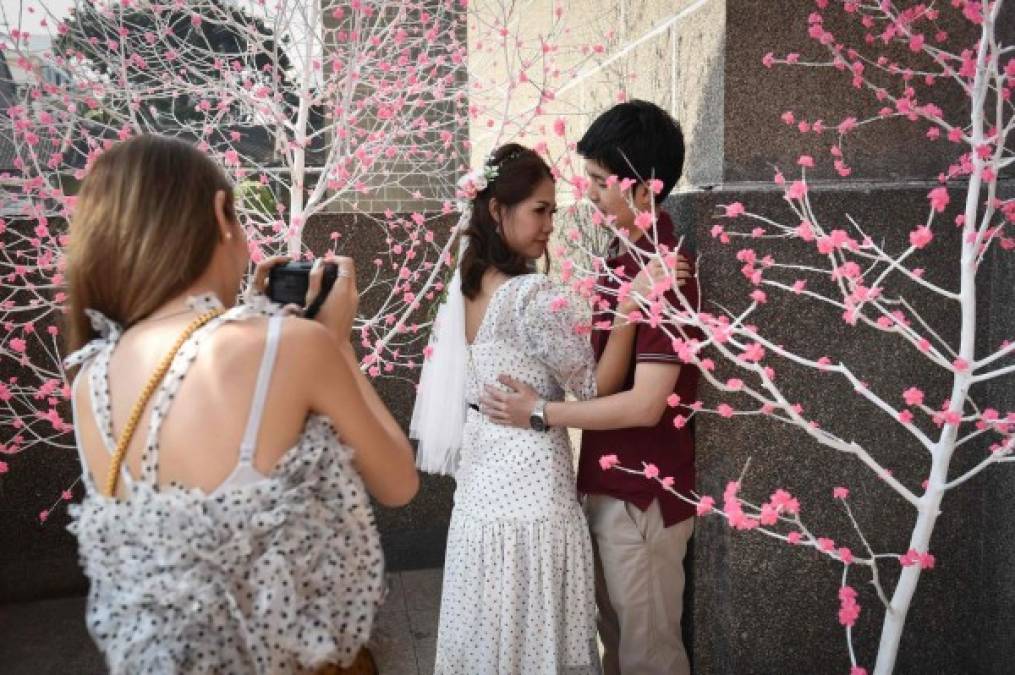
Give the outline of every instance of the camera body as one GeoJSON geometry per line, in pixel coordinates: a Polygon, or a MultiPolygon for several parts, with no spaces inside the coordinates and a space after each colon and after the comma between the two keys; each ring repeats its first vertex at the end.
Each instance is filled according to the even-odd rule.
{"type": "MultiPolygon", "coordinates": [[[[283,305],[291,304],[304,307],[309,286],[309,275],[314,263],[307,261],[296,261],[275,266],[269,271],[267,295],[272,301],[283,305]]],[[[338,270],[336,265],[332,263],[324,263],[321,291],[311,304],[305,308],[305,317],[311,318],[316,314],[338,277],[338,270]]]]}

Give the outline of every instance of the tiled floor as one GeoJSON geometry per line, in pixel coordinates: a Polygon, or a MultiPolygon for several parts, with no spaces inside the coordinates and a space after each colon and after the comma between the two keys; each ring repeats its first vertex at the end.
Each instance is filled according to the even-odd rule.
{"type": "Polygon", "coordinates": [[[373,651],[382,675],[432,675],[433,670],[442,574],[441,568],[394,573],[390,575],[389,595],[382,610],[374,632],[373,651]]]}
{"type": "MultiPolygon", "coordinates": [[[[5,675],[99,675],[105,672],[101,658],[88,636],[83,622],[84,598],[62,598],[17,605],[0,606],[0,671],[5,675]]],[[[432,675],[442,574],[441,568],[395,573],[389,575],[389,595],[382,609],[376,625],[372,649],[382,675],[432,675]]]]}

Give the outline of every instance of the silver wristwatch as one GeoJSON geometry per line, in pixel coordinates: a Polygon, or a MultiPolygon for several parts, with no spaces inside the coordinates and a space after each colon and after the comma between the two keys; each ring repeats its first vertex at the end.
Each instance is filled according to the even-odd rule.
{"type": "Polygon", "coordinates": [[[540,399],[536,404],[529,418],[530,425],[533,430],[542,432],[547,430],[549,427],[546,421],[545,412],[547,401],[540,399]]]}

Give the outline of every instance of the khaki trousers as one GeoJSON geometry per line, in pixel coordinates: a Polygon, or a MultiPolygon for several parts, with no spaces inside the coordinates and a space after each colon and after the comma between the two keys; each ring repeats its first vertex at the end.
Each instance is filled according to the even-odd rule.
{"type": "Polygon", "coordinates": [[[681,625],[685,579],[683,562],[695,520],[691,518],[665,528],[657,500],[644,512],[632,504],[603,495],[586,495],[585,507],[592,535],[596,569],[596,593],[599,635],[604,648],[603,661],[604,675],[690,675],[690,666],[682,640],[681,625]]]}

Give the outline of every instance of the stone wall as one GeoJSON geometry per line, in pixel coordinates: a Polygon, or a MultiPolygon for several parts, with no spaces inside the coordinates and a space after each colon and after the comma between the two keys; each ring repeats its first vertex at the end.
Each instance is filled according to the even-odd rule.
{"type": "MultiPolygon", "coordinates": [[[[734,255],[739,246],[724,247],[709,235],[720,205],[739,200],[750,210],[790,223],[795,218],[771,183],[774,164],[793,176],[799,154],[812,154],[820,164],[808,174],[815,211],[827,222],[844,224],[848,213],[896,251],[905,247],[907,233],[927,215],[926,195],[955,152],[955,145],[926,142],[924,125],[889,120],[852,134],[845,145],[855,172],[846,180],[836,178],[828,152],[836,134],[803,134],[779,120],[784,111],[834,127],[843,117],[872,115],[882,104],[852,89],[847,79],[833,69],[763,68],[762,57],[767,51],[815,53],[806,30],[813,3],[788,0],[760,3],[729,0],[725,5],[723,72],[717,83],[724,93],[689,91],[689,95],[722,100],[721,156],[694,161],[723,168],[717,185],[688,184],[667,205],[697,245],[705,306],[743,309],[749,289],[734,255]]],[[[689,638],[697,674],[835,673],[848,671],[845,635],[836,618],[842,566],[755,534],[734,532],[716,519],[701,519],[694,540],[689,638]]],[[[1012,511],[1006,504],[1013,493],[1011,471],[1003,466],[986,473],[946,497],[932,543],[938,566],[922,576],[908,620],[896,673],[1006,673],[1015,654],[1004,630],[1015,594],[1011,569],[1012,511]]],[[[774,422],[754,417],[730,420],[704,416],[697,425],[699,488],[715,496],[751,462],[744,481],[744,497],[763,502],[775,488],[784,487],[800,498],[809,527],[862,551],[843,509],[831,496],[834,485],[850,486],[856,518],[878,551],[905,552],[916,513],[856,460],[839,455],[774,422]]],[[[919,383],[935,403],[948,395],[947,381],[911,357],[903,345],[874,331],[846,326],[838,311],[773,292],[756,321],[771,339],[811,356],[829,355],[850,364],[871,387],[895,401],[906,387],[919,383]]],[[[924,449],[834,377],[807,373],[775,359],[780,382],[820,425],[863,445],[904,483],[917,490],[930,465],[924,449]]],[[[978,330],[984,349],[1013,336],[1012,256],[993,257],[980,273],[978,330]]],[[[854,633],[860,664],[872,667],[880,630],[881,609],[863,571],[850,576],[864,609],[854,633]]],[[[954,259],[959,233],[949,228],[937,228],[934,243],[919,259],[929,279],[953,289],[959,284],[954,259]]],[[[941,335],[954,341],[958,332],[957,308],[907,288],[906,294],[941,335]]],[[[751,247],[782,260],[809,255],[798,243],[776,239],[749,242],[751,247]]],[[[994,382],[981,398],[1002,410],[1012,410],[1015,377],[994,382]]],[[[966,101],[943,86],[934,99],[949,115],[966,111],[966,101]]],[[[953,462],[952,476],[982,457],[983,447],[962,450],[953,462]]],[[[890,591],[899,564],[887,562],[879,569],[890,591]]],[[[705,388],[701,394],[707,404],[736,400],[705,388]]],[[[1007,8],[1008,45],[1015,30],[1015,8],[1007,8]]],[[[970,34],[961,21],[944,24],[955,35],[970,34]]],[[[830,31],[856,38],[843,25],[828,24],[830,31]]],[[[1015,181],[1008,178],[1001,189],[1015,193],[1015,181]]],[[[953,205],[940,222],[951,222],[956,213],[953,205]]]]}

